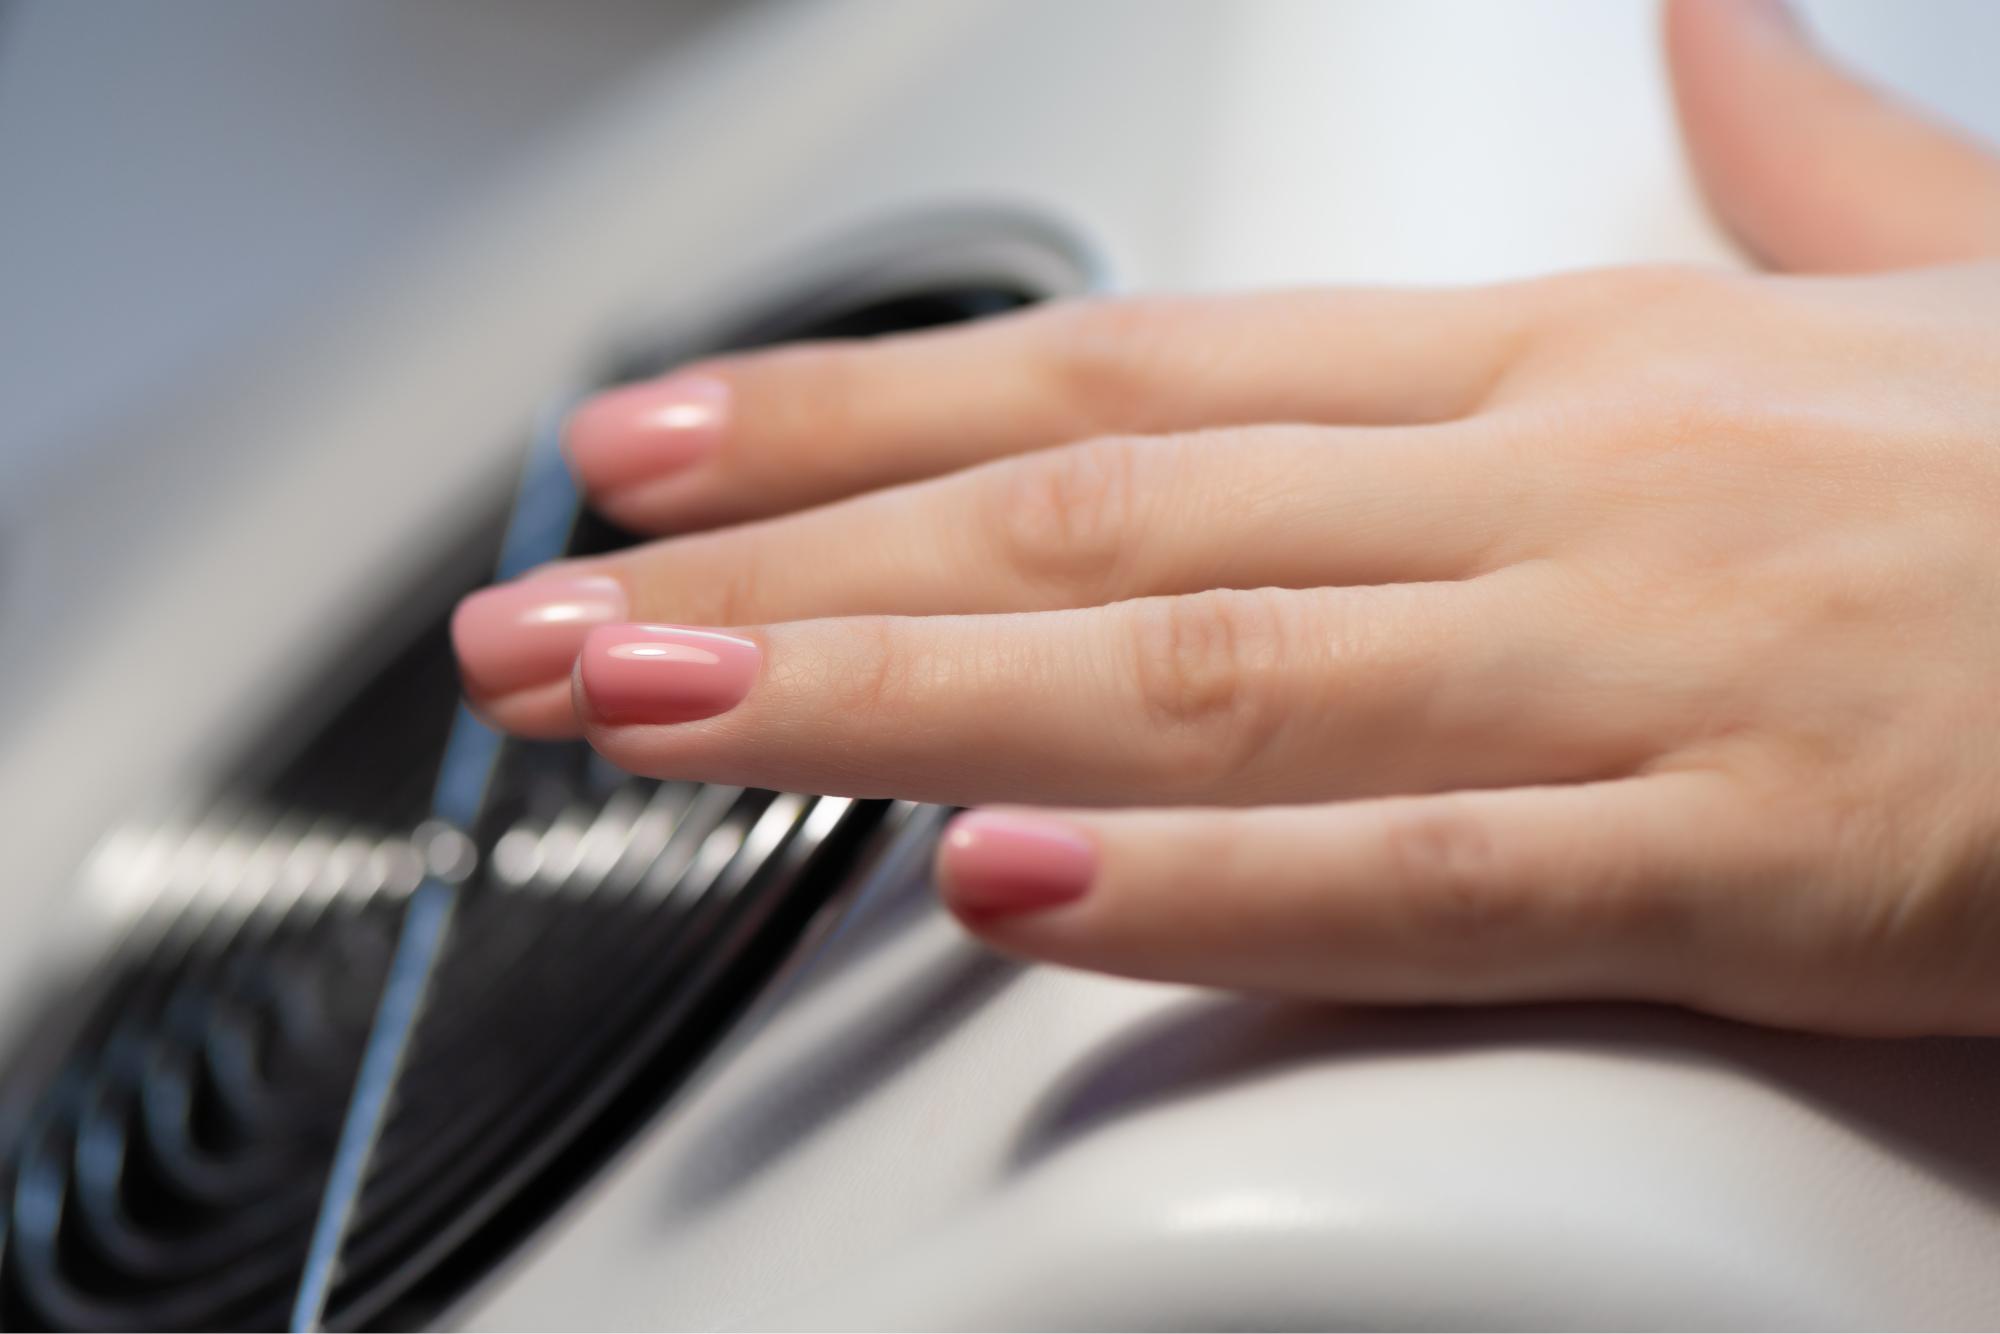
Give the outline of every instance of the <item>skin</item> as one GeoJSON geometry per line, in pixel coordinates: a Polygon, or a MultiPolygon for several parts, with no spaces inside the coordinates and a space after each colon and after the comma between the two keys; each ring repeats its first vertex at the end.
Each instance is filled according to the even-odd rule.
{"type": "Polygon", "coordinates": [[[476,701],[500,724],[540,735],[578,730],[612,761],[641,774],[963,804],[1029,804],[1033,824],[1084,848],[1087,891],[1055,905],[995,912],[947,858],[941,888],[973,932],[1012,954],[1119,973],[1348,1001],[1476,1002],[1589,996],[1661,1000],[1764,1023],[1855,1033],[2000,1033],[2000,214],[2000,160],[1830,66],[1784,11],[1768,4],[1678,0],[1665,9],[1666,46],[1691,161],[1718,214],[1768,272],[1620,269],[1459,291],[1328,290],[1076,303],[939,333],[730,356],[694,369],[727,385],[730,414],[721,446],[673,474],[592,487],[596,504],[626,525],[680,535],[589,564],[624,587],[632,621],[733,628],[760,664],[741,703],[693,722],[613,722],[592,705],[588,674],[476,701]]]}

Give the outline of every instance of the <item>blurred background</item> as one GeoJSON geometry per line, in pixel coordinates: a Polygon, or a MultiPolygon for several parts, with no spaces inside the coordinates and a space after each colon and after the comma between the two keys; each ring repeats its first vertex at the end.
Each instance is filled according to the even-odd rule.
{"type": "MultiPolygon", "coordinates": [[[[296,765],[386,673],[450,589],[490,572],[539,413],[576,389],[729,339],[835,327],[878,298],[944,299],[950,318],[1089,288],[1206,288],[1304,282],[1457,283],[1640,259],[1739,262],[1705,217],[1682,166],[1647,0],[377,0],[281,5],[254,0],[0,0],[0,788],[14,872],[0,888],[0,1034],[35,1028],[125,934],[149,891],[131,880],[78,892],[80,870],[110,832],[205,816],[259,757],[296,765]],[[826,295],[863,273],[859,294],[826,295]]],[[[1825,0],[1801,6],[1823,41],[1860,68],[1947,116],[2000,139],[2000,6],[1980,0],[1825,0]]],[[[752,1306],[738,1268],[686,1264],[678,1307],[598,1273],[607,1320],[729,1320],[752,1306]]],[[[1120,984],[1062,979],[1067,1038],[1084,1044],[1144,1010],[1120,984]]],[[[448,700],[417,750],[370,752],[342,781],[427,786],[450,718],[448,700]]],[[[892,1197],[856,1236],[888,1248],[918,1210],[892,1197]]],[[[505,1310],[558,1320],[575,1268],[505,1310]]],[[[801,1259],[779,1286],[803,1292],[860,1252],[801,1259]]],[[[570,798],[603,799],[615,780],[560,764],[570,798]]],[[[963,1073],[910,1065],[920,1104],[963,1073]]],[[[1010,1065],[1014,1101],[1033,1101],[1049,1070],[1010,1065]]],[[[742,1234],[724,1229],[688,1254],[728,1255],[742,1234]]],[[[16,1110],[47,1092],[30,1079],[16,1110]]]]}

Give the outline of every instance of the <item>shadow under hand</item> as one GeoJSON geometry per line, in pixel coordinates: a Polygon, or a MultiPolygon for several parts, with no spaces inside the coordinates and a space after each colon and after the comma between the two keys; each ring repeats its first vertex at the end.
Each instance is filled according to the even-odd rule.
{"type": "MultiPolygon", "coordinates": [[[[734,1114],[716,1119],[686,1146],[667,1190],[670,1210],[692,1213],[743,1187],[778,1162],[819,1128],[886,1081],[896,1070],[940,1042],[1017,977],[1022,968],[967,941],[926,966],[897,990],[893,997],[857,1014],[807,1057],[740,1096],[734,1114]]],[[[864,954],[881,948],[873,933],[861,933],[850,944],[864,954]]],[[[915,918],[898,913],[882,925],[894,933],[905,931],[915,918]]],[[[820,988],[813,985],[792,999],[795,1005],[820,988]]]]}
{"type": "Polygon", "coordinates": [[[2000,1141],[1993,1118],[2000,1105],[2000,1039],[1848,1039],[1756,1028],[1665,1007],[1637,1005],[1557,1005],[1482,1009],[1342,1009],[1251,998],[1220,997],[1193,1001],[1105,1044],[1085,1059],[1037,1106],[1016,1143],[1010,1162],[1018,1171],[1120,1119],[1160,1105],[1309,1063],[1519,1047],[1643,1055],[1664,1061],[1726,1067],[1777,1087],[1965,1193],[2000,1208],[2000,1141]]]}

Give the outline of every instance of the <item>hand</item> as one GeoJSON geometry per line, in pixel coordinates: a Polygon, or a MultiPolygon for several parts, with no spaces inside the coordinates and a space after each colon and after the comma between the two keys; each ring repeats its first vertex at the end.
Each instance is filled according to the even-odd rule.
{"type": "Polygon", "coordinates": [[[848,794],[1139,809],[985,809],[959,817],[940,852],[943,894],[972,930],[1008,952],[1122,973],[1363,1002],[1648,997],[1772,1023],[1859,1032],[2000,1032],[2000,263],[2000,164],[1824,65],[1781,10],[1763,4],[1683,0],[1668,9],[1668,39],[1693,160],[1722,217],[1778,268],[1909,271],[1862,277],[1779,277],[1658,269],[1586,273],[1466,291],[1334,291],[1070,304],[953,331],[728,357],[597,398],[572,423],[573,460],[600,507],[625,524],[662,530],[729,523],[475,595],[456,623],[468,687],[491,717],[527,733],[582,729],[599,751],[637,773],[848,794]]]}

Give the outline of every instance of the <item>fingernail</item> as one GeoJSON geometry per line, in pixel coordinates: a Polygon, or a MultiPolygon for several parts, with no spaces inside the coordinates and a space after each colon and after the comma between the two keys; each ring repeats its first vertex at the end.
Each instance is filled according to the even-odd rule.
{"type": "Polygon", "coordinates": [[[576,409],[565,426],[564,442],[573,470],[588,489],[600,491],[617,489],[680,471],[713,452],[720,443],[729,416],[730,388],[724,380],[701,374],[676,374],[657,380],[620,387],[592,397],[576,409]]]}
{"type": "Polygon", "coordinates": [[[566,677],[592,626],[616,622],[629,613],[624,589],[615,579],[605,576],[535,578],[483,589],[461,600],[452,617],[451,636],[468,692],[490,698],[566,677]]]}
{"type": "Polygon", "coordinates": [[[666,625],[625,624],[593,629],[578,660],[582,691],[592,711],[603,721],[615,724],[659,724],[691,721],[716,715],[735,707],[748,693],[760,668],[761,652],[755,641],[716,631],[666,625]]]}
{"type": "Polygon", "coordinates": [[[1080,829],[1059,820],[1012,812],[976,811],[958,815],[947,828],[938,857],[939,888],[950,907],[970,917],[997,917],[1037,911],[1081,899],[1096,876],[1098,857],[1096,846],[1080,829]]]}

